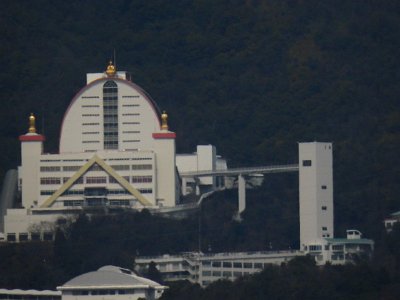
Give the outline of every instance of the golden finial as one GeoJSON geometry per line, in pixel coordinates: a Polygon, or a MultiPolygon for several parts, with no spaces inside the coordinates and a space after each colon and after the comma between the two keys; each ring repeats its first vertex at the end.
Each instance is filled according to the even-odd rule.
{"type": "Polygon", "coordinates": [[[29,119],[29,128],[28,132],[31,133],[36,133],[35,122],[35,115],[34,117],[33,113],[31,113],[29,119]]]}
{"type": "Polygon", "coordinates": [[[109,76],[114,76],[116,73],[116,69],[111,60],[110,59],[109,65],[107,67],[106,74],[109,76]]]}
{"type": "Polygon", "coordinates": [[[167,120],[168,122],[168,116],[166,112],[164,110],[161,116],[162,122],[161,129],[164,130],[168,130],[168,125],[167,120]]]}

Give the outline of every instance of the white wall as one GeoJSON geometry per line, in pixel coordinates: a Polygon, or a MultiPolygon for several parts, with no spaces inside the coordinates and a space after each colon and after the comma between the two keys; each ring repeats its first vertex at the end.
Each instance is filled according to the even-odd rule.
{"type": "Polygon", "coordinates": [[[326,143],[310,142],[312,143],[299,143],[299,194],[300,226],[300,248],[311,241],[326,237],[334,238],[333,209],[333,191],[332,158],[332,143],[326,143]]]}

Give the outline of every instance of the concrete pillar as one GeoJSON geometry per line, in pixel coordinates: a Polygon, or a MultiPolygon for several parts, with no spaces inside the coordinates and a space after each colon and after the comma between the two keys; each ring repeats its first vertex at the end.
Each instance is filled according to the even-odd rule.
{"type": "Polygon", "coordinates": [[[239,201],[238,206],[238,213],[239,215],[245,210],[246,206],[246,183],[245,179],[243,175],[239,175],[238,178],[238,197],[239,201]]]}

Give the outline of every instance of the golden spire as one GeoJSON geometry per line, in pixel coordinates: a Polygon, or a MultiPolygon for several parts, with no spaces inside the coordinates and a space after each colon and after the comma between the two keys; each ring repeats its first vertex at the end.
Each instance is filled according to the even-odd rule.
{"type": "Polygon", "coordinates": [[[106,71],[105,71],[108,76],[114,76],[116,73],[116,69],[111,60],[110,59],[109,64],[107,67],[106,71]]]}
{"type": "Polygon", "coordinates": [[[168,116],[166,112],[164,110],[161,116],[162,123],[161,128],[163,130],[168,130],[168,125],[167,120],[168,122],[168,116]]]}
{"type": "Polygon", "coordinates": [[[28,132],[31,133],[36,133],[35,120],[35,115],[34,117],[33,113],[31,113],[29,119],[29,128],[28,132]]]}

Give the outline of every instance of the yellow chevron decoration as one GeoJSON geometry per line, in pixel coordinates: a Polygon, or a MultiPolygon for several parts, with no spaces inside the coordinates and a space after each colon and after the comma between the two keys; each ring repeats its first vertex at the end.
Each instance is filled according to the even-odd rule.
{"type": "Polygon", "coordinates": [[[55,201],[59,197],[67,190],[96,163],[107,173],[112,177],[123,187],[131,194],[144,206],[151,206],[152,204],[136,189],[129,184],[129,182],[115,172],[113,168],[106,164],[105,161],[96,155],[95,155],[85,164],[66,182],[39,207],[43,208],[50,207],[55,201]]]}

